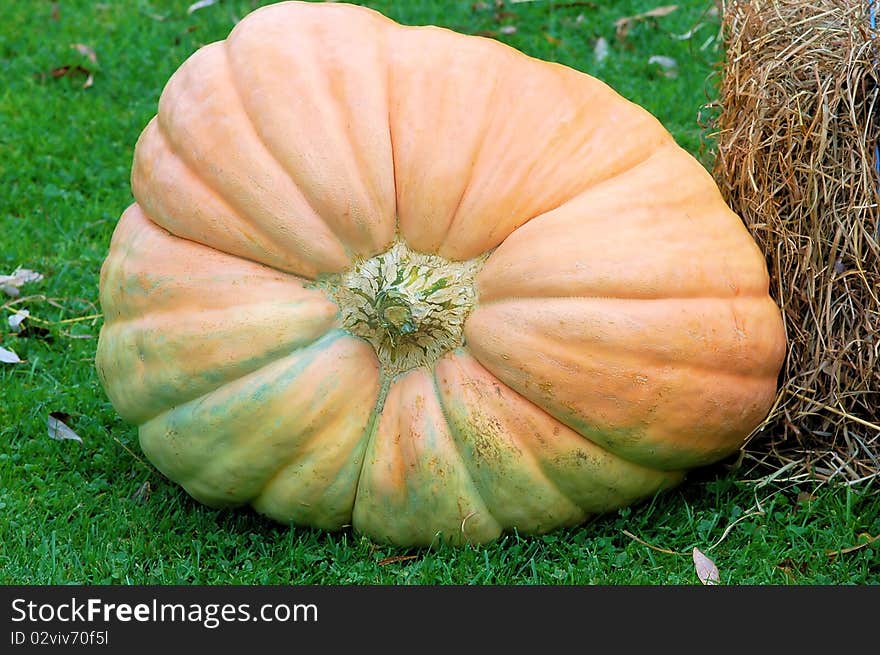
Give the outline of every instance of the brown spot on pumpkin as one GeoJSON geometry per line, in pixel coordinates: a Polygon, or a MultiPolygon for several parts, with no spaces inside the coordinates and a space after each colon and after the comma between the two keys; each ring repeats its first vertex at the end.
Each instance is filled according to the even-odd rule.
{"type": "Polygon", "coordinates": [[[473,451],[475,461],[478,465],[482,462],[497,463],[509,459],[511,452],[521,456],[521,451],[514,441],[510,439],[503,423],[498,417],[490,415],[473,413],[467,419],[467,424],[461,434],[469,443],[473,451]]]}
{"type": "Polygon", "coordinates": [[[435,476],[442,478],[446,476],[446,470],[442,466],[440,461],[438,457],[435,456],[428,460],[427,467],[435,476]]]}

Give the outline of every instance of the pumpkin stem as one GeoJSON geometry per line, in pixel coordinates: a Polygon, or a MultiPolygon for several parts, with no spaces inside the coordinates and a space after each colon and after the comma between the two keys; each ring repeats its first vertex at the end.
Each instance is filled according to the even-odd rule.
{"type": "Polygon", "coordinates": [[[476,300],[474,280],[487,256],[461,262],[451,261],[437,255],[420,253],[410,250],[402,241],[397,241],[386,252],[361,261],[342,273],[328,276],[316,284],[326,290],[340,308],[342,326],[352,334],[363,338],[372,344],[386,373],[394,375],[422,366],[432,366],[442,355],[462,345],[464,323],[476,300]]]}

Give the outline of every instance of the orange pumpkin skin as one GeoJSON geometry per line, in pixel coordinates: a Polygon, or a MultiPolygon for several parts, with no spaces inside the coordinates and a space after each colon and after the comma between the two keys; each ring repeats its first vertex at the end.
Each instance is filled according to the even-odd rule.
{"type": "Polygon", "coordinates": [[[225,41],[202,47],[174,73],[136,147],[132,175],[135,202],[122,214],[101,273],[101,301],[105,315],[96,358],[100,379],[121,417],[139,426],[140,445],[159,471],[214,508],[249,504],[278,521],[336,529],[348,525],[374,539],[403,545],[492,541],[507,529],[539,534],[637,501],[681,482],[686,471],[734,453],[770,410],[786,345],[780,312],[770,297],[764,258],[737,216],[726,206],[710,176],[651,115],[587,74],[534,59],[494,41],[434,27],[403,27],[374,11],[352,5],[285,2],[258,9],[240,22],[225,41]]]}

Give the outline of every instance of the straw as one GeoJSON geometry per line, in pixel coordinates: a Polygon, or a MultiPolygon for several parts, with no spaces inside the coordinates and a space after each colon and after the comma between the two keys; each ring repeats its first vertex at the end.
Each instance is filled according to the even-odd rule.
{"type": "Polygon", "coordinates": [[[712,106],[713,175],[730,207],[740,215],[765,254],[771,280],[770,291],[782,309],[789,345],[774,409],[746,444],[756,460],[781,466],[797,461],[812,477],[857,479],[875,478],[880,457],[880,250],[878,243],[878,168],[880,164],[876,35],[876,0],[726,0],[720,4],[726,58],[720,67],[718,99],[712,106]]]}

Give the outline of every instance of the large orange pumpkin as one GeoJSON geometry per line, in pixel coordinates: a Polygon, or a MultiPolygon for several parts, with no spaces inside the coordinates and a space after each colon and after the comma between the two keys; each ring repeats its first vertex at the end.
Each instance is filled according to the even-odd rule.
{"type": "Polygon", "coordinates": [[[681,482],[686,471],[734,453],[771,408],[785,344],[780,312],[769,296],[764,258],[738,217],[726,206],[710,176],[649,113],[587,74],[529,57],[495,41],[433,27],[404,27],[369,9],[343,4],[286,2],[258,9],[236,25],[227,39],[201,48],[174,73],[136,147],[132,176],[135,201],[121,216],[100,279],[105,320],[96,357],[101,380],[121,417],[139,426],[141,448],[160,471],[210,507],[250,505],[278,521],[336,529],[348,525],[376,540],[405,544],[490,541],[507,529],[539,534],[634,502],[681,482]]]}

